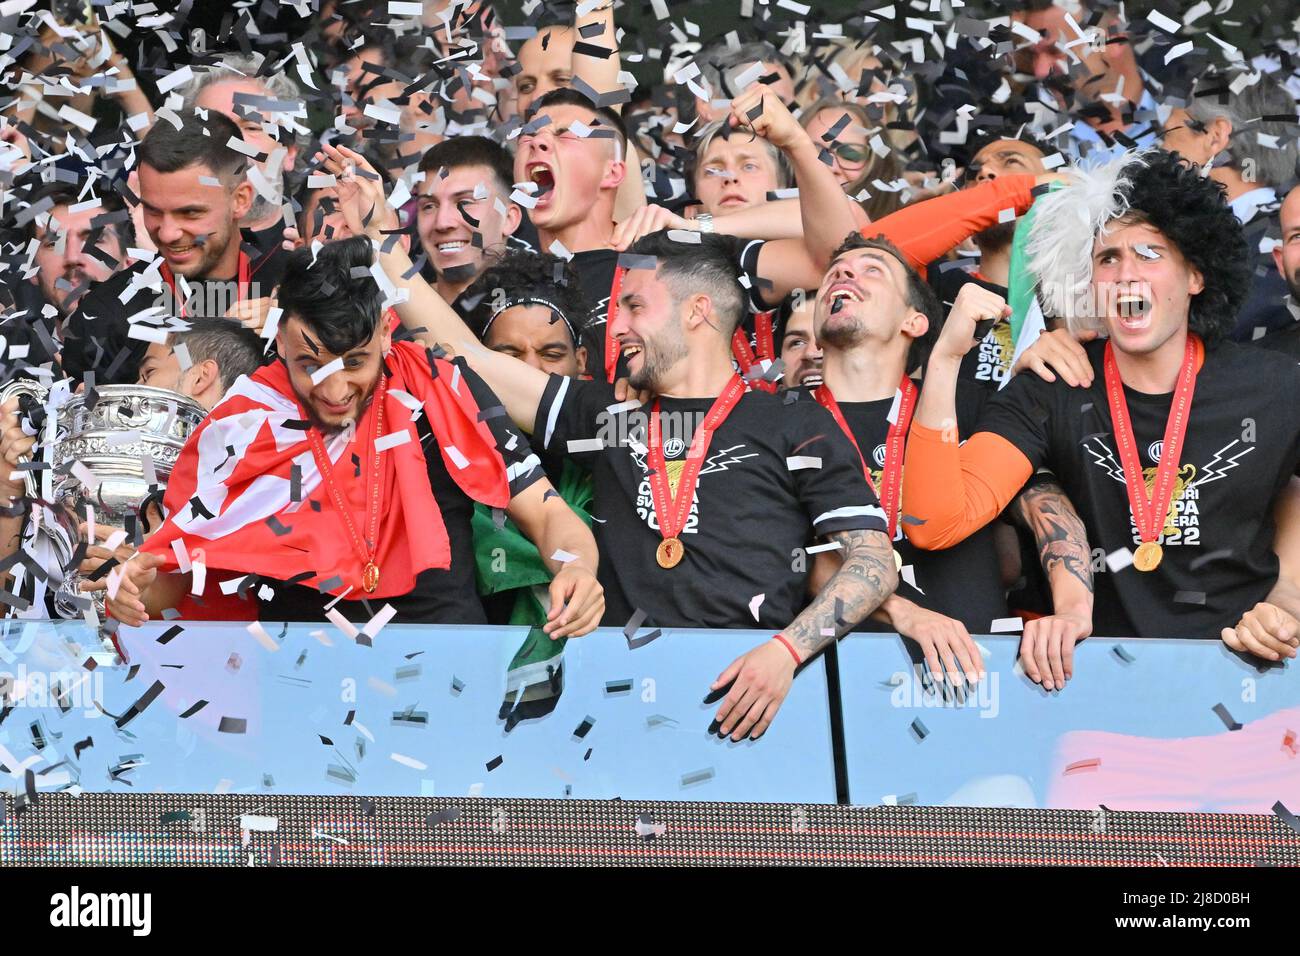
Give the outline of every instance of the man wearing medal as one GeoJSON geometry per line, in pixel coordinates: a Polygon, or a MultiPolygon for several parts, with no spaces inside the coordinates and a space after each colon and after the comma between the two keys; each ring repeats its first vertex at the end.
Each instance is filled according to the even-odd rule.
{"type": "MultiPolygon", "coordinates": [[[[565,452],[593,475],[592,513],[603,556],[601,575],[609,603],[603,624],[622,627],[635,616],[651,627],[772,627],[778,634],[728,665],[711,686],[725,694],[716,716],[719,732],[736,740],[764,733],[788,692],[797,667],[861,621],[893,591],[898,577],[881,510],[865,479],[857,456],[828,413],[810,400],[786,407],[781,396],[747,388],[731,362],[731,340],[745,302],[729,242],[707,235],[680,241],[663,232],[641,238],[621,260],[626,271],[609,335],[618,342],[634,387],[650,399],[617,402],[612,385],[545,374],[516,359],[483,347],[465,324],[412,269],[408,254],[394,243],[381,243],[384,274],[409,297],[396,307],[403,322],[427,344],[444,343],[465,357],[497,394],[508,413],[547,452],[565,452]],[[824,536],[843,556],[843,562],[806,608],[807,544],[813,536],[824,536]]],[[[357,177],[355,201],[340,203],[353,228],[378,240],[386,228],[384,195],[373,180],[357,177]]],[[[325,170],[342,177],[363,161],[351,151],[326,148],[325,170]]]]}
{"type": "Polygon", "coordinates": [[[1217,637],[1234,629],[1249,611],[1251,622],[1294,646],[1299,603],[1279,573],[1273,513],[1300,461],[1300,370],[1288,359],[1226,341],[1249,285],[1251,266],[1242,229],[1218,186],[1164,151],[1145,149],[1069,175],[1067,186],[1041,197],[1029,237],[1029,263],[1047,312],[1065,319],[1072,334],[1105,336],[1085,344],[1092,380],[1081,387],[1020,374],[984,409],[978,432],[961,446],[944,429],[952,420],[955,376],[979,321],[1005,313],[1000,299],[985,304],[984,312],[954,309],[932,353],[908,444],[902,508],[921,522],[905,528],[911,541],[926,549],[947,547],[993,519],[1037,469],[1051,468],[1082,517],[1094,555],[1105,555],[1105,566],[1095,577],[1095,602],[1080,581],[1078,599],[1065,613],[1026,626],[1025,641],[1045,645],[1052,685],[1071,675],[1073,645],[1091,632],[1114,636],[1217,637]]]}
{"type": "Polygon", "coordinates": [[[159,258],[136,263],[93,287],[81,300],[66,324],[62,360],[65,371],[76,379],[93,370],[96,384],[124,384],[135,382],[149,339],[131,334],[132,324],[151,325],[149,316],[214,317],[237,313],[243,304],[269,296],[283,268],[284,253],[277,248],[265,254],[241,244],[240,222],[253,204],[254,188],[245,175],[251,156],[235,147],[247,148],[236,125],[222,113],[179,111],[159,119],[141,142],[138,153],[140,197],[126,190],[128,202],[143,206],[143,223],[159,258]]]}
{"type": "MultiPolygon", "coordinates": [[[[977,680],[983,672],[982,658],[970,634],[987,632],[994,621],[1008,614],[992,527],[982,528],[964,541],[937,552],[915,548],[903,533],[900,504],[906,438],[920,390],[908,371],[922,367],[941,323],[942,307],[930,287],[891,242],[851,235],[837,251],[818,292],[809,333],[820,348],[822,382],[799,398],[810,397],[827,409],[857,450],[866,477],[881,501],[901,578],[897,589],[858,630],[895,631],[914,642],[934,678],[956,684],[977,680]]],[[[958,382],[956,403],[959,433],[971,432],[987,392],[969,380],[958,382]]],[[[811,583],[813,590],[840,565],[835,552],[819,552],[811,583]]],[[[969,294],[953,307],[962,308],[969,294]]],[[[1080,549],[1086,561],[1086,542],[1080,549]]]]}
{"type": "Polygon", "coordinates": [[[525,439],[506,425],[497,399],[469,369],[408,342],[393,342],[380,287],[373,278],[371,240],[360,236],[292,253],[278,301],[285,312],[275,335],[278,359],[238,382],[185,445],[167,488],[167,521],[125,566],[107,607],[122,624],[137,625],[176,605],[189,593],[202,594],[209,571],[248,573],[263,621],[322,620],[335,612],[350,620],[368,622],[390,603],[398,622],[487,623],[475,590],[471,519],[475,500],[503,510],[535,544],[553,575],[545,632],[553,638],[581,635],[595,628],[605,607],[592,532],[551,489],[525,439]]]}

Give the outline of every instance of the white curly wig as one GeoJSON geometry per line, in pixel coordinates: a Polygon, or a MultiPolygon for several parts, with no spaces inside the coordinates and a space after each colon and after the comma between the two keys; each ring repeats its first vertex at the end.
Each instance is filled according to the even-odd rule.
{"type": "Polygon", "coordinates": [[[1094,309],[1078,307],[1086,298],[1092,282],[1092,249],[1097,236],[1106,234],[1110,223],[1130,212],[1131,175],[1150,160],[1155,148],[1125,152],[1113,159],[1066,171],[1067,184],[1036,199],[1034,219],[1030,226],[1026,245],[1027,263],[1045,312],[1064,319],[1072,333],[1087,330],[1106,331],[1094,309]]]}

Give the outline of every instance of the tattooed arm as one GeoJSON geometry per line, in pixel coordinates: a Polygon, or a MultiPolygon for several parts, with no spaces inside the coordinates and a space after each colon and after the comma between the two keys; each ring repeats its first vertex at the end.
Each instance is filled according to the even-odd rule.
{"type": "Polygon", "coordinates": [[[715,718],[722,736],[738,741],[747,736],[760,737],[771,723],[788,692],[798,665],[844,634],[874,611],[896,589],[897,574],[891,546],[886,534],[877,531],[851,530],[831,534],[828,538],[838,544],[845,560],[804,611],[779,635],[733,661],[711,685],[714,691],[733,683],[715,718]]]}
{"type": "Polygon", "coordinates": [[[1076,643],[1089,635],[1092,629],[1093,589],[1091,554],[1083,524],[1077,512],[1058,483],[1049,480],[1024,488],[1011,510],[1022,525],[1032,532],[1051,591],[1054,612],[1051,616],[1027,622],[1022,637],[1020,655],[1025,673],[1047,690],[1060,689],[1073,674],[1073,650],[1076,643]]]}

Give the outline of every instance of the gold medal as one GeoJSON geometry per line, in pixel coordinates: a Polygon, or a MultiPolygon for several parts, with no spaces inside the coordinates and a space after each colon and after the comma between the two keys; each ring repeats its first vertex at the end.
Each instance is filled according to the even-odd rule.
{"type": "Polygon", "coordinates": [[[367,593],[371,593],[375,592],[379,584],[380,574],[378,566],[374,562],[369,562],[365,567],[363,573],[363,588],[367,593]]]}
{"type": "Polygon", "coordinates": [[[1134,567],[1140,572],[1150,572],[1157,568],[1162,560],[1163,552],[1162,546],[1156,542],[1144,542],[1139,546],[1134,555],[1134,567]]]}
{"type": "Polygon", "coordinates": [[[656,551],[656,560],[661,568],[670,569],[678,565],[684,556],[684,546],[678,537],[670,537],[661,541],[656,551]]]}

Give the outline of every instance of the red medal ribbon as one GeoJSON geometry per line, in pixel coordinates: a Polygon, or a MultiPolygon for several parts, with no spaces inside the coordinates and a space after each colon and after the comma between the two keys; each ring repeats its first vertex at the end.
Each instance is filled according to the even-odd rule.
{"type": "MultiPolygon", "coordinates": [[[[384,402],[387,388],[387,375],[381,372],[372,401],[376,413],[373,417],[374,428],[370,443],[372,450],[372,471],[368,497],[366,539],[361,538],[349,512],[345,501],[334,479],[333,472],[334,465],[330,462],[319,430],[313,426],[308,432],[311,450],[322,480],[345,527],[363,569],[363,581],[369,581],[369,568],[374,566],[378,548],[378,526],[380,513],[382,483],[380,451],[375,442],[382,435],[384,402]]],[[[367,583],[366,591],[374,591],[374,587],[367,583]]]]}
{"type": "Polygon", "coordinates": [[[735,407],[746,391],[740,375],[734,375],[721,394],[716,398],[705,419],[693,437],[684,468],[680,476],[676,495],[672,496],[664,455],[659,417],[660,402],[656,397],[649,422],[649,445],[647,460],[653,503],[661,535],[664,539],[677,538],[685,525],[693,499],[697,480],[713,434],[735,407]]]}
{"type": "Polygon", "coordinates": [[[1148,497],[1120,375],[1110,341],[1106,345],[1104,363],[1105,381],[1115,437],[1124,472],[1126,488],[1133,518],[1143,544],[1159,541],[1171,506],[1174,481],[1177,474],[1192,401],[1199,362],[1203,347],[1198,337],[1188,333],[1185,355],[1167,421],[1152,496],[1148,497]]]}
{"type": "Polygon", "coordinates": [[[619,344],[617,339],[611,334],[610,330],[617,314],[619,296],[625,270],[622,266],[616,266],[608,300],[605,333],[605,349],[604,362],[607,379],[610,383],[614,383],[619,353],[619,344]]]}
{"type": "Polygon", "coordinates": [[[869,467],[854,435],[843,415],[837,401],[827,386],[823,383],[813,393],[817,401],[830,412],[859,455],[867,483],[876,494],[886,514],[890,539],[893,540],[896,530],[901,494],[901,478],[906,438],[914,410],[918,392],[912,380],[904,373],[899,385],[901,397],[895,422],[889,428],[886,441],[886,453],[881,486],[878,492],[872,480],[869,467]]]}
{"type": "MultiPolygon", "coordinates": [[[[755,337],[757,350],[751,349],[748,337],[743,328],[738,326],[732,335],[732,351],[743,376],[748,377],[751,370],[765,361],[774,361],[776,357],[773,326],[773,312],[769,311],[755,314],[755,337]]],[[[749,387],[776,392],[780,384],[756,378],[749,381],[749,387]]]]}
{"type": "MultiPolygon", "coordinates": [[[[236,303],[242,301],[247,297],[251,274],[250,259],[242,250],[239,254],[238,264],[237,293],[236,303]]],[[[181,318],[186,318],[184,300],[177,300],[174,275],[168,264],[164,262],[160,269],[161,275],[171,291],[172,299],[177,305],[177,315],[181,318]]]]}

